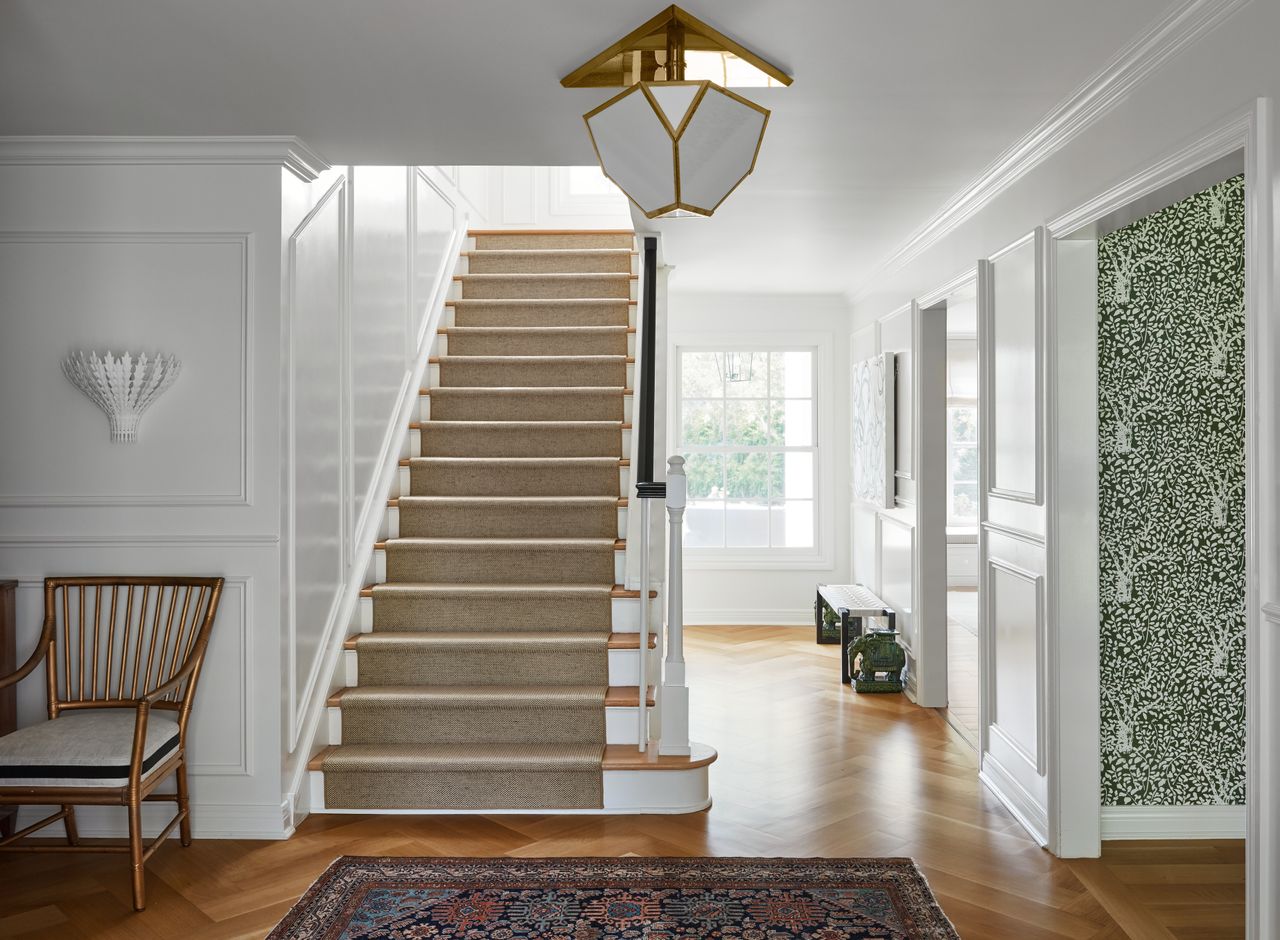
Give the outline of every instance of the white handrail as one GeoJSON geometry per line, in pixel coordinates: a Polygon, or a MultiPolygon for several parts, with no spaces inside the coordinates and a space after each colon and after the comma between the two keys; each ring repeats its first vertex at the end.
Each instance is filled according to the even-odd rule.
{"type": "Polygon", "coordinates": [[[687,686],[683,645],[682,532],[683,517],[686,506],[687,483],[683,457],[673,456],[668,459],[666,486],[666,504],[669,526],[667,596],[667,623],[665,667],[663,671],[663,710],[659,754],[687,755],[691,753],[689,738],[689,694],[687,686]]]}

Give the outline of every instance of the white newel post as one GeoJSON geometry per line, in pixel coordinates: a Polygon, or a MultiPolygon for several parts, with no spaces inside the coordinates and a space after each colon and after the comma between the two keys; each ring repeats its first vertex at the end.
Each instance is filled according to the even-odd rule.
{"type": "Polygon", "coordinates": [[[650,499],[639,499],[641,506],[641,564],[638,686],[638,747],[641,752],[647,752],[649,737],[649,718],[647,710],[648,667],[648,655],[650,600],[649,594],[650,574],[650,539],[649,535],[651,520],[650,499]]]}
{"type": "Polygon", "coordinates": [[[663,683],[663,714],[659,754],[689,755],[689,693],[687,688],[683,644],[682,531],[682,523],[686,502],[686,476],[683,468],[685,461],[682,456],[669,457],[666,485],[666,505],[669,523],[667,598],[668,603],[666,656],[663,683]]]}

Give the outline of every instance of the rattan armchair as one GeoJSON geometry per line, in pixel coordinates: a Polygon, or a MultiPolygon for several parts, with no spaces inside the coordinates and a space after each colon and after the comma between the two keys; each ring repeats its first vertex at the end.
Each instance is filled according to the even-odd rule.
{"type": "Polygon", "coordinates": [[[49,720],[0,737],[0,805],[27,804],[58,806],[58,811],[0,841],[0,851],[120,852],[130,854],[134,909],[145,907],[145,862],[177,825],[183,847],[192,842],[186,769],[186,731],[196,687],[223,587],[222,578],[138,577],[46,578],[42,629],[36,650],[15,673],[0,678],[0,689],[15,684],[45,661],[49,720]],[[125,805],[128,809],[128,844],[82,845],[78,837],[74,807],[78,805],[125,805]],[[152,801],[175,802],[177,813],[149,847],[142,842],[141,804],[152,801]],[[64,822],[67,845],[31,844],[22,840],[58,820],[64,822]],[[176,776],[175,793],[155,792],[170,773],[176,776]]]}

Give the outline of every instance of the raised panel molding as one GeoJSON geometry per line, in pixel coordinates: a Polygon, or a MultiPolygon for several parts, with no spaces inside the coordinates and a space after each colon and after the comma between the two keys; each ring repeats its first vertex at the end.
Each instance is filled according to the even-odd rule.
{"type": "Polygon", "coordinates": [[[984,666],[993,683],[986,732],[1000,737],[1040,777],[1046,772],[1046,724],[1045,613],[1045,577],[1002,559],[988,557],[986,587],[980,602],[984,606],[987,637],[984,666]],[[998,598],[997,582],[1001,575],[1031,586],[1033,593],[1034,619],[1034,727],[1035,741],[1031,743],[1019,740],[1016,734],[1002,726],[996,700],[999,694],[1000,673],[998,669],[999,647],[997,634],[998,598]]]}
{"type": "Polygon", "coordinates": [[[915,619],[916,597],[915,573],[917,569],[916,558],[915,523],[900,518],[889,511],[877,511],[875,515],[876,523],[875,533],[876,555],[879,560],[879,592],[889,606],[893,607],[898,617],[899,642],[911,658],[915,656],[914,648],[917,626],[915,619]],[[896,599],[892,596],[894,588],[886,583],[888,579],[898,577],[898,572],[886,561],[884,532],[886,524],[905,533],[907,541],[907,554],[905,570],[906,585],[905,589],[907,606],[903,607],[901,598],[896,599]]]}
{"type": "MultiPolygon", "coordinates": [[[[301,733],[300,711],[303,703],[309,700],[320,677],[324,654],[336,627],[342,596],[340,590],[331,597],[315,651],[306,666],[306,678],[300,687],[298,658],[297,433],[298,397],[296,367],[298,247],[312,225],[331,205],[336,207],[336,257],[338,288],[337,303],[339,322],[336,326],[339,340],[348,335],[349,321],[350,240],[348,230],[348,178],[341,174],[317,201],[288,239],[288,304],[285,312],[288,332],[288,430],[287,451],[288,463],[286,579],[287,615],[286,667],[288,678],[288,750],[296,749],[301,733]]],[[[333,585],[345,584],[348,531],[352,500],[349,491],[349,436],[345,428],[345,416],[340,416],[337,446],[341,452],[335,461],[339,476],[339,496],[336,564],[331,576],[333,585]]],[[[339,358],[338,375],[333,378],[342,385],[338,397],[342,408],[346,408],[350,393],[347,357],[344,351],[339,358]]]]}
{"type": "MultiPolygon", "coordinates": [[[[253,504],[251,468],[253,464],[252,436],[250,429],[254,392],[252,364],[253,291],[252,236],[247,233],[222,232],[164,231],[134,232],[112,231],[0,231],[0,244],[130,244],[153,245],[231,245],[237,247],[240,260],[240,280],[238,291],[241,301],[239,316],[240,344],[240,382],[238,482],[235,492],[151,495],[17,494],[0,494],[0,507],[166,507],[189,508],[208,506],[248,506],[253,504]]],[[[4,139],[0,137],[0,165],[4,164],[3,147],[4,139]]]]}
{"type": "MultiPolygon", "coordinates": [[[[1045,470],[1044,465],[1044,409],[1045,263],[1047,239],[1044,228],[1038,228],[980,263],[978,280],[980,372],[980,426],[987,445],[980,450],[987,496],[1037,505],[1043,503],[1045,470]],[[1030,486],[1001,485],[999,436],[1011,433],[1007,428],[1002,431],[998,408],[1000,390],[997,383],[999,337],[997,327],[1000,311],[997,307],[997,266],[1012,255],[1029,247],[1033,253],[1032,285],[1032,384],[1033,432],[1030,486]]],[[[1027,389],[1019,389],[1013,397],[1019,399],[1025,397],[1027,389]]]]}

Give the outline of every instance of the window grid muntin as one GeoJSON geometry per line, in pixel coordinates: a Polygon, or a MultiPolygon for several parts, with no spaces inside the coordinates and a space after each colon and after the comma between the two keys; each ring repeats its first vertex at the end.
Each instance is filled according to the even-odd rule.
{"type": "MultiPolygon", "coordinates": [[[[696,497],[700,503],[718,502],[720,545],[688,546],[693,552],[757,552],[763,550],[787,552],[810,552],[818,548],[819,528],[819,446],[817,397],[818,375],[818,348],[813,346],[718,346],[691,345],[677,347],[676,364],[677,378],[678,450],[687,457],[697,454],[721,455],[720,497],[696,497]],[[785,455],[789,453],[807,453],[812,455],[809,470],[809,496],[791,498],[774,492],[774,474],[772,464],[766,466],[764,497],[730,497],[728,493],[728,468],[730,455],[755,453],[784,457],[783,477],[785,481],[785,455]],[[756,445],[728,443],[728,403],[756,402],[764,404],[768,437],[774,437],[771,405],[775,403],[782,413],[785,434],[785,402],[808,402],[808,445],[790,445],[779,443],[756,445]],[[728,379],[723,357],[730,352],[764,356],[765,396],[736,397],[728,394],[728,379]],[[763,506],[766,511],[768,545],[730,545],[728,539],[729,526],[728,511],[731,503],[749,503],[763,506]],[[687,402],[721,403],[720,444],[686,444],[685,439],[685,406],[687,402]],[[721,398],[708,398],[701,394],[685,398],[684,355],[697,353],[714,355],[719,375],[721,398]],[[803,352],[808,358],[808,395],[787,395],[783,387],[775,397],[774,355],[803,352]],[[790,504],[809,504],[809,545],[786,546],[786,510],[790,504]],[[775,509],[781,512],[783,518],[775,522],[775,509]],[[775,544],[776,528],[783,527],[776,539],[782,544],[775,544]]],[[[686,540],[690,530],[686,525],[686,540]]]]}

